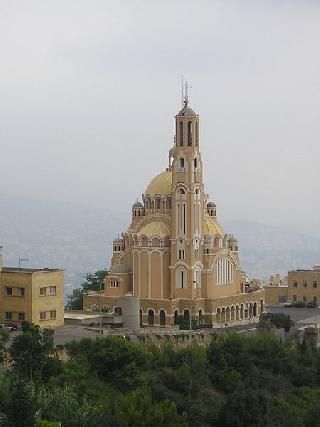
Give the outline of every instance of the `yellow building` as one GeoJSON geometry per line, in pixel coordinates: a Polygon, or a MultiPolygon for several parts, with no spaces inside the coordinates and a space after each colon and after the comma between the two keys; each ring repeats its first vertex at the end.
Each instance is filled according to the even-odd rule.
{"type": "Polygon", "coordinates": [[[300,269],[294,270],[288,272],[288,301],[309,302],[320,303],[320,265],[315,265],[313,269],[307,270],[300,269]]]}
{"type": "Polygon", "coordinates": [[[132,208],[132,221],[127,231],[114,241],[111,268],[105,280],[104,297],[99,300],[98,294],[84,296],[84,309],[96,308],[101,303],[109,308],[114,309],[118,307],[118,298],[129,293],[140,298],[140,319],[142,324],[157,325],[172,325],[178,315],[183,315],[187,321],[191,317],[200,322],[231,322],[257,317],[264,308],[264,290],[245,294],[244,277],[240,269],[238,251],[238,241],[231,235],[226,233],[218,222],[215,203],[209,200],[204,188],[203,179],[203,164],[200,150],[199,117],[188,105],[188,99],[186,95],[183,107],[175,117],[175,133],[174,146],[170,149],[168,165],[164,171],[152,179],[142,196],[142,202],[137,201],[132,208]]]}
{"type": "Polygon", "coordinates": [[[0,248],[0,323],[13,323],[18,325],[25,320],[44,327],[55,327],[64,325],[64,274],[63,270],[55,269],[41,269],[23,268],[3,267],[2,263],[1,246],[0,248]]]}

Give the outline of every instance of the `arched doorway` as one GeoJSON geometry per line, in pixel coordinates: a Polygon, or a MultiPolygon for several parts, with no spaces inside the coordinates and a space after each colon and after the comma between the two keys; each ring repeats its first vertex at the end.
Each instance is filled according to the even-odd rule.
{"type": "Polygon", "coordinates": [[[244,319],[244,306],[245,305],[241,304],[240,313],[240,318],[241,320],[244,319]]]}
{"type": "Polygon", "coordinates": [[[142,309],[139,310],[140,323],[140,327],[143,327],[143,316],[142,318],[143,314],[142,309]]]}
{"type": "Polygon", "coordinates": [[[258,313],[257,312],[257,304],[258,303],[254,302],[253,309],[253,316],[256,317],[258,313]]]}
{"type": "Polygon", "coordinates": [[[149,309],[148,312],[148,325],[153,326],[154,324],[154,311],[151,309],[149,309]]]}
{"type": "Polygon", "coordinates": [[[216,311],[216,321],[217,323],[221,323],[221,310],[219,307],[216,311]]]}
{"type": "Polygon", "coordinates": [[[190,321],[190,313],[189,309],[185,309],[184,312],[183,317],[184,315],[184,322],[189,325],[190,321]]]}
{"type": "Polygon", "coordinates": [[[233,305],[231,308],[231,321],[234,321],[235,319],[235,308],[233,305]]]}
{"type": "Polygon", "coordinates": [[[229,305],[226,309],[226,322],[230,322],[230,308],[229,305]]]}
{"type": "Polygon", "coordinates": [[[178,324],[177,323],[178,317],[178,310],[175,310],[174,313],[174,325],[178,324]]]}
{"type": "Polygon", "coordinates": [[[166,322],[166,315],[164,310],[160,310],[160,326],[165,326],[166,322]]]}
{"type": "Polygon", "coordinates": [[[261,299],[260,306],[260,312],[261,314],[264,313],[264,303],[263,299],[261,299]]]}
{"type": "Polygon", "coordinates": [[[202,324],[203,319],[202,316],[203,318],[202,312],[201,308],[200,310],[199,308],[199,324],[202,324]]]}
{"type": "Polygon", "coordinates": [[[236,307],[236,320],[239,320],[240,318],[240,312],[238,304],[236,307]]]}

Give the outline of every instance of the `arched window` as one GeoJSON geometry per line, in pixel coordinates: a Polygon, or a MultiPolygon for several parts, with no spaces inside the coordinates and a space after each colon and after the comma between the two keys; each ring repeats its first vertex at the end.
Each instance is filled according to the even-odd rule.
{"type": "Polygon", "coordinates": [[[194,167],[196,170],[197,167],[197,162],[198,164],[197,159],[198,158],[194,158],[194,167]]]}
{"type": "Polygon", "coordinates": [[[176,276],[176,287],[182,289],[187,287],[186,285],[186,281],[187,277],[185,269],[180,267],[177,271],[176,276]]]}
{"type": "Polygon", "coordinates": [[[151,308],[148,312],[148,325],[152,326],[153,324],[154,326],[154,312],[151,308]]]}
{"type": "Polygon", "coordinates": [[[188,146],[192,146],[192,123],[190,120],[188,123],[188,146]]]}
{"type": "Polygon", "coordinates": [[[182,188],[180,188],[179,191],[180,194],[184,195],[185,194],[185,190],[182,188]]]}
{"type": "Polygon", "coordinates": [[[218,285],[223,284],[231,283],[233,280],[233,265],[231,261],[225,258],[219,260],[216,264],[215,270],[216,278],[216,282],[218,285]]]}
{"type": "Polygon", "coordinates": [[[156,209],[160,210],[161,206],[161,200],[159,197],[156,201],[156,209]]]}
{"type": "Polygon", "coordinates": [[[164,310],[160,310],[160,326],[165,326],[166,322],[166,317],[165,312],[164,310]]]}
{"type": "Polygon", "coordinates": [[[184,158],[180,158],[180,168],[184,168],[184,158]]]}
{"type": "Polygon", "coordinates": [[[183,146],[183,123],[184,122],[180,121],[179,126],[180,142],[180,146],[183,146]]]}

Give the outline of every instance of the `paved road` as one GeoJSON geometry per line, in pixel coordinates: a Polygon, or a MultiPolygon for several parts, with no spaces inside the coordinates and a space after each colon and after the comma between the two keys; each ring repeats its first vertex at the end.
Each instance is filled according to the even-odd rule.
{"type": "Polygon", "coordinates": [[[296,323],[300,324],[307,323],[311,323],[317,321],[320,323],[320,308],[297,308],[291,307],[291,308],[280,306],[267,306],[267,311],[273,313],[283,313],[290,316],[292,320],[296,323]]]}

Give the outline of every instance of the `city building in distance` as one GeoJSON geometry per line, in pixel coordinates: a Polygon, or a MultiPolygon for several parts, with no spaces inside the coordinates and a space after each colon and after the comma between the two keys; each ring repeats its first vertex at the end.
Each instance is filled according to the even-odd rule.
{"type": "Polygon", "coordinates": [[[57,327],[64,325],[64,274],[63,270],[57,269],[41,269],[10,267],[4,267],[2,264],[2,249],[0,246],[0,323],[14,324],[18,326],[24,321],[32,322],[43,327],[57,327]]]}
{"type": "Polygon", "coordinates": [[[127,231],[113,241],[113,253],[110,270],[106,276],[103,297],[93,293],[84,297],[84,309],[97,309],[99,304],[103,304],[105,309],[118,310],[120,298],[126,295],[132,295],[139,298],[141,324],[166,326],[174,324],[178,316],[183,316],[186,321],[190,320],[190,316],[199,323],[229,323],[257,318],[264,309],[264,289],[249,293],[245,293],[245,275],[240,268],[238,252],[238,241],[231,235],[226,233],[218,222],[216,204],[209,200],[204,188],[203,177],[203,164],[200,149],[199,126],[199,116],[190,108],[187,90],[182,108],[175,117],[175,132],[174,145],[169,151],[168,166],[164,171],[151,180],[142,196],[142,202],[136,201],[132,207],[132,221],[127,231]]]}

